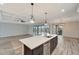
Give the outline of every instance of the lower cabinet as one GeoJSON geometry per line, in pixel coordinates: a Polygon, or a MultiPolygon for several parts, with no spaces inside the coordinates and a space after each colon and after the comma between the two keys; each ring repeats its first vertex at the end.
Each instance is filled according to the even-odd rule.
{"type": "Polygon", "coordinates": [[[24,55],[43,55],[43,45],[40,46],[32,50],[31,50],[27,47],[24,45],[24,55]]]}
{"type": "Polygon", "coordinates": [[[42,45],[38,47],[33,50],[33,55],[43,55],[43,45],[42,45]]]}
{"type": "Polygon", "coordinates": [[[32,55],[32,50],[31,50],[26,46],[24,44],[24,55],[32,55]]]}
{"type": "Polygon", "coordinates": [[[56,47],[58,42],[58,41],[57,37],[58,39],[57,35],[56,37],[50,40],[50,54],[52,54],[52,53],[56,47]]]}

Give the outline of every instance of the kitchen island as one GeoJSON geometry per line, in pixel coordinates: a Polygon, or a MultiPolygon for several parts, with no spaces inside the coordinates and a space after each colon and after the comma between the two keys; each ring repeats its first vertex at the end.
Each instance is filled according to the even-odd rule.
{"type": "Polygon", "coordinates": [[[53,52],[57,45],[58,41],[57,35],[54,34],[48,37],[40,36],[36,36],[28,38],[23,39],[19,40],[22,42],[23,46],[23,54],[26,55],[49,55],[53,52]]]}

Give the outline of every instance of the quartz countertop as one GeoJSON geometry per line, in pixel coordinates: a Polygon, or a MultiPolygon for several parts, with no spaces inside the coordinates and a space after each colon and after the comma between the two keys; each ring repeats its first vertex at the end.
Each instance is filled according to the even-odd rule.
{"type": "Polygon", "coordinates": [[[35,36],[28,38],[20,39],[20,43],[21,41],[22,43],[23,44],[32,50],[33,49],[48,41],[57,36],[58,35],[54,34],[53,35],[52,34],[50,38],[49,38],[42,36],[35,36]]]}

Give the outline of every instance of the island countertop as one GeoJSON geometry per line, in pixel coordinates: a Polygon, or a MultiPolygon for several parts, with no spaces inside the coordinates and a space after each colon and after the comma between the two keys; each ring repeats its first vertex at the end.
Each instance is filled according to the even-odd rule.
{"type": "Polygon", "coordinates": [[[53,35],[52,34],[50,38],[49,38],[42,36],[35,36],[28,38],[20,39],[20,42],[23,42],[21,43],[27,46],[27,47],[31,49],[31,50],[35,48],[48,41],[57,36],[58,35],[54,34],[53,35]]]}

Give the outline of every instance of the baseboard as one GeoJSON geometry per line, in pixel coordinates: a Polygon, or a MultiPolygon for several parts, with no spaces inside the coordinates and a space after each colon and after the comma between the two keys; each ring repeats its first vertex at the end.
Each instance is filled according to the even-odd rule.
{"type": "Polygon", "coordinates": [[[10,36],[0,36],[0,38],[2,38],[13,37],[20,36],[29,35],[33,36],[30,34],[20,34],[22,35],[18,35],[10,36]]]}
{"type": "Polygon", "coordinates": [[[65,36],[63,37],[75,39],[79,39],[78,37],[73,37],[65,36]]]}

